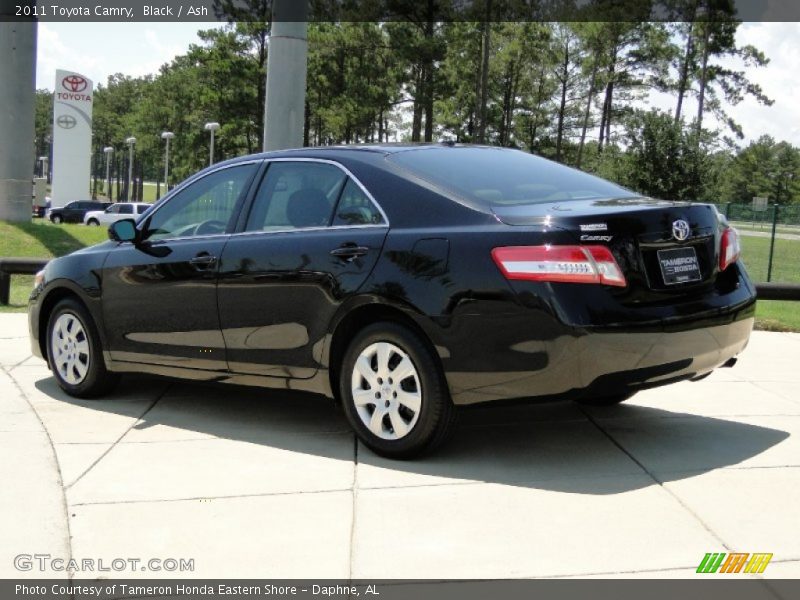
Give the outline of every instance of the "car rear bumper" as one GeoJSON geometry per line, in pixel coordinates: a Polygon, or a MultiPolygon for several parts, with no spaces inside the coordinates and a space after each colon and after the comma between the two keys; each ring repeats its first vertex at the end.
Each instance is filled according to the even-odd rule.
{"type": "Polygon", "coordinates": [[[532,400],[569,399],[620,394],[701,376],[726,363],[745,349],[754,323],[755,303],[755,298],[732,311],[700,319],[686,319],[656,326],[574,328],[555,323],[542,325],[542,320],[510,314],[479,324],[480,317],[475,316],[472,323],[463,325],[473,340],[439,347],[446,376],[454,403],[463,405],[504,400],[532,400]],[[472,360],[465,360],[464,346],[472,349],[472,360]]]}

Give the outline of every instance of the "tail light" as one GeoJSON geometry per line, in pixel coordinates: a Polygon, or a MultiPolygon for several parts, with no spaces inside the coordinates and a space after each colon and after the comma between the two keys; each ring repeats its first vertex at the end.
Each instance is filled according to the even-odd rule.
{"type": "Polygon", "coordinates": [[[626,281],[621,269],[609,249],[604,246],[568,246],[546,245],[544,246],[525,246],[499,247],[492,250],[492,257],[506,278],[514,280],[600,284],[622,287],[626,287],[626,281]]]}
{"type": "Polygon", "coordinates": [[[734,228],[728,227],[723,232],[721,240],[719,260],[719,267],[721,271],[725,270],[739,258],[741,250],[739,236],[734,228]]]}

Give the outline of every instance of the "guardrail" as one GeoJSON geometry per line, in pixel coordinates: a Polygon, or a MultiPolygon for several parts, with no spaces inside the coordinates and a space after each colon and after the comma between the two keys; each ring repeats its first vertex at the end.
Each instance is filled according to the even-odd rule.
{"type": "Polygon", "coordinates": [[[50,259],[22,258],[0,258],[0,304],[9,305],[10,295],[10,276],[16,274],[35,274],[45,266],[50,259]]]}
{"type": "MultiPolygon", "coordinates": [[[[0,304],[9,304],[10,294],[10,276],[14,274],[34,274],[45,267],[49,259],[19,258],[0,258],[0,304]]],[[[756,283],[756,287],[758,298],[764,300],[779,300],[800,301],[800,284],[764,283],[756,283]]]]}
{"type": "Polygon", "coordinates": [[[757,295],[759,299],[766,300],[779,300],[800,301],[800,284],[790,284],[774,283],[756,283],[757,295]]]}

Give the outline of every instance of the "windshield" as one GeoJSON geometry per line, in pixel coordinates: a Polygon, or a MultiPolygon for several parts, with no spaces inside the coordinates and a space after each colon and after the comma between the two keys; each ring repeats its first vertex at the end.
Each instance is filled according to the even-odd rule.
{"type": "Polygon", "coordinates": [[[388,160],[406,168],[422,178],[486,207],[497,208],[576,200],[636,197],[632,192],[605,180],[522,151],[497,148],[459,147],[424,147],[417,149],[399,152],[389,155],[388,160]]]}

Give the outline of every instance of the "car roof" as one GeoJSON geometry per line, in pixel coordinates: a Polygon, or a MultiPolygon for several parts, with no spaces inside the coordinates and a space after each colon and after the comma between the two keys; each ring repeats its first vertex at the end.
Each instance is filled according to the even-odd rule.
{"type": "Polygon", "coordinates": [[[264,152],[237,157],[217,164],[216,166],[228,164],[234,164],[255,159],[286,158],[296,157],[300,158],[311,157],[316,158],[327,157],[333,159],[339,157],[353,156],[354,153],[362,153],[376,155],[389,155],[412,150],[422,150],[438,148],[483,148],[489,150],[510,150],[512,149],[480,145],[462,144],[451,142],[432,142],[404,143],[359,144],[308,147],[264,152]]]}

